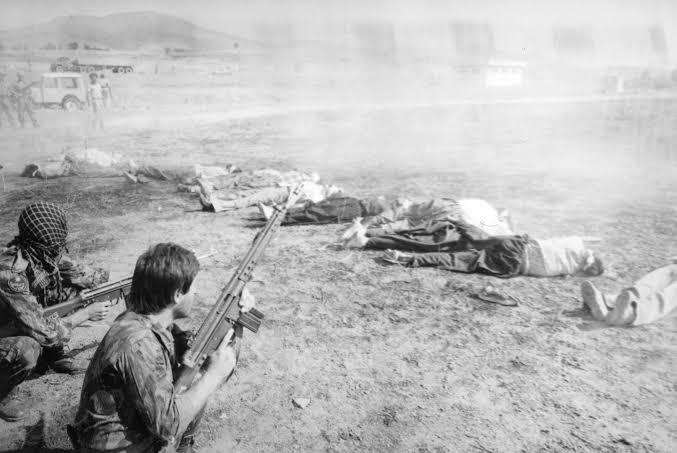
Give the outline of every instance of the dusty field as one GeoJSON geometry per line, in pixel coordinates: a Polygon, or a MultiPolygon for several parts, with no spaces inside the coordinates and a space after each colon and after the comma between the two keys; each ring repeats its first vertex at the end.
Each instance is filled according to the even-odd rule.
{"type": "MultiPolygon", "coordinates": [[[[205,451],[410,451],[429,452],[580,451],[671,452],[677,444],[677,388],[674,377],[677,361],[677,321],[674,316],[653,325],[632,329],[604,328],[580,309],[579,278],[498,280],[428,269],[411,269],[381,265],[375,252],[336,251],[331,246],[341,226],[284,227],[268,250],[251,287],[267,320],[257,336],[248,335],[235,378],[215,394],[197,439],[205,451]],[[469,296],[488,281],[522,298],[516,309],[487,304],[469,296]],[[294,396],[312,400],[304,410],[293,406],[294,396]]],[[[248,109],[245,100],[229,106],[219,101],[135,105],[109,113],[107,132],[87,135],[87,146],[162,165],[235,163],[245,168],[308,168],[357,195],[476,196],[510,208],[519,230],[540,237],[568,234],[600,235],[608,272],[596,281],[606,290],[618,290],[677,254],[677,168],[677,104],[674,100],[395,108],[376,108],[368,98],[360,108],[337,107],[337,99],[266,98],[255,86],[241,88],[267,110],[248,109]]],[[[194,318],[200,321],[256,231],[247,219],[254,211],[219,214],[199,212],[197,199],[162,181],[134,187],[120,178],[66,178],[41,182],[15,176],[25,161],[55,157],[64,146],[84,146],[85,114],[40,111],[41,130],[2,131],[0,145],[8,189],[0,195],[0,237],[8,241],[15,232],[15,221],[24,203],[44,198],[67,206],[72,228],[70,251],[78,259],[109,268],[113,279],[129,274],[139,253],[150,243],[170,240],[201,251],[216,248],[221,254],[207,262],[197,282],[201,301],[194,318]]],[[[63,427],[74,418],[82,378],[50,374],[22,383],[21,392],[34,404],[30,420],[21,424],[0,423],[0,445],[9,451],[60,451],[70,446],[63,427]]],[[[93,355],[92,343],[105,333],[106,325],[79,329],[71,345],[79,359],[93,355]]],[[[182,78],[179,94],[196,89],[182,78]]]]}

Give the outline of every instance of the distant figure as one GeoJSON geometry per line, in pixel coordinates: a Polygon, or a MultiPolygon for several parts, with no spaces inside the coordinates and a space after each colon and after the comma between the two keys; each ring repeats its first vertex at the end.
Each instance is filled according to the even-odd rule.
{"type": "Polygon", "coordinates": [[[6,74],[0,72],[0,127],[2,127],[2,119],[3,113],[7,117],[10,125],[15,127],[16,123],[11,113],[10,108],[11,103],[10,98],[9,88],[5,81],[6,74]]]}
{"type": "Polygon", "coordinates": [[[110,83],[108,79],[106,78],[104,73],[99,74],[99,84],[101,85],[102,91],[103,101],[105,108],[110,108],[112,101],[112,93],[110,83]]]}
{"type": "Polygon", "coordinates": [[[595,319],[610,325],[621,326],[634,326],[651,323],[661,318],[677,308],[677,258],[673,263],[650,272],[635,283],[632,287],[624,289],[617,295],[604,295],[590,282],[586,281],[580,286],[584,305],[588,307],[595,319]]]}
{"type": "Polygon", "coordinates": [[[17,72],[17,80],[10,88],[10,96],[16,104],[18,121],[23,128],[25,124],[24,114],[27,114],[35,129],[39,126],[34,114],[32,107],[32,101],[30,91],[31,84],[26,83],[22,74],[17,72]]]}
{"type": "Polygon", "coordinates": [[[103,120],[103,110],[104,106],[103,99],[103,92],[101,84],[99,84],[97,74],[93,73],[90,73],[90,82],[87,93],[87,99],[88,105],[90,105],[93,113],[92,124],[93,129],[99,128],[104,129],[103,120]]]}

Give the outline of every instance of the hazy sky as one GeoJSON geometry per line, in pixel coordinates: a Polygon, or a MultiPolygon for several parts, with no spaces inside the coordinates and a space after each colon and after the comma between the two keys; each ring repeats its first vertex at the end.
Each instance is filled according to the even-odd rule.
{"type": "MultiPolygon", "coordinates": [[[[392,6],[386,6],[387,1],[375,0],[185,0],[0,0],[1,9],[0,20],[0,28],[5,29],[46,21],[56,16],[81,14],[102,15],[125,11],[154,11],[176,15],[192,21],[199,25],[219,31],[227,31],[230,25],[238,22],[267,21],[297,19],[311,20],[319,15],[343,16],[370,15],[389,10],[394,14],[397,9],[397,3],[404,3],[397,0],[389,2],[392,6]]],[[[416,0],[411,0],[410,4],[416,4],[416,0]]]]}
{"type": "Polygon", "coordinates": [[[48,21],[56,16],[86,14],[99,16],[117,12],[136,11],[155,11],[179,16],[209,29],[226,32],[246,30],[250,24],[282,21],[312,25],[317,23],[361,19],[378,19],[398,21],[432,20],[462,15],[469,10],[478,11],[510,20],[529,22],[537,18],[529,15],[545,10],[555,20],[613,22],[618,19],[625,21],[648,14],[658,17],[664,16],[667,8],[661,7],[677,0],[0,0],[0,29],[14,28],[48,21]],[[512,6],[517,3],[522,7],[516,8],[512,6]]]}

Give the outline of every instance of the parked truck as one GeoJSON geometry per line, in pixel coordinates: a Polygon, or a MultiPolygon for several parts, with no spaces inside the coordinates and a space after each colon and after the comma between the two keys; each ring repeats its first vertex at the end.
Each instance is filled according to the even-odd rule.
{"type": "Polygon", "coordinates": [[[50,70],[53,72],[84,72],[88,73],[106,70],[110,70],[114,73],[130,73],[134,71],[132,65],[116,64],[86,63],[81,63],[76,59],[71,59],[67,57],[60,57],[50,65],[50,70]]]}

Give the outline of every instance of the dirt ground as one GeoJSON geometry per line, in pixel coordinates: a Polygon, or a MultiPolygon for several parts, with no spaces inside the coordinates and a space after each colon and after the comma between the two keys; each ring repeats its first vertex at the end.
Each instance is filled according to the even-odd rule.
{"type": "MultiPolygon", "coordinates": [[[[545,102],[399,106],[368,99],[355,108],[330,98],[303,97],[284,86],[275,100],[267,96],[277,88],[223,80],[237,97],[197,100],[195,79],[175,77],[158,88],[151,70],[132,79],[112,78],[126,98],[107,114],[106,132],[89,132],[84,112],[38,111],[42,129],[0,130],[0,163],[4,165],[5,187],[0,196],[0,238],[6,242],[15,234],[17,214],[29,201],[50,200],[66,206],[71,226],[70,253],[77,259],[109,269],[113,279],[130,274],[137,256],[151,243],[169,240],[200,251],[217,250],[198,277],[195,325],[202,319],[256,232],[249,219],[256,209],[217,214],[202,212],[194,194],[178,193],[173,183],[157,181],[135,186],[120,177],[70,177],[44,181],[17,177],[24,163],[55,158],[66,147],[90,147],[161,166],[234,163],[244,168],[310,169],[355,195],[480,197],[510,209],[518,231],[541,237],[573,234],[596,235],[608,270],[595,282],[606,291],[618,290],[677,255],[677,127],[677,100],[545,102]],[[184,103],[167,100],[154,104],[148,91],[167,89],[184,103]]],[[[251,287],[267,320],[257,335],[248,334],[235,377],[213,395],[197,439],[204,451],[381,451],[456,452],[569,451],[672,452],[677,445],[677,319],[673,316],[643,328],[609,328],[599,324],[580,308],[579,278],[501,280],[429,269],[411,269],[381,264],[378,252],[337,250],[332,246],[342,225],[283,227],[265,254],[251,287]],[[513,308],[487,304],[470,295],[488,282],[520,298],[520,305],[513,308]],[[293,398],[309,398],[304,410],[293,405],[293,398]]],[[[64,451],[70,447],[64,426],[73,420],[83,378],[48,373],[21,384],[21,394],[31,402],[31,416],[25,423],[0,423],[0,445],[7,451],[64,451]]],[[[77,329],[70,348],[81,361],[90,358],[107,325],[77,329]]]]}

